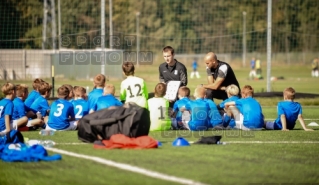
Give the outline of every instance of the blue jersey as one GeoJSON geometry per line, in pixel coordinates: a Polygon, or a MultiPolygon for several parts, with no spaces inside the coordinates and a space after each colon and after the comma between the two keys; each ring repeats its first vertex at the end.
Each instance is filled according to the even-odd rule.
{"type": "Polygon", "coordinates": [[[89,111],[94,110],[94,106],[96,103],[99,97],[101,97],[103,94],[103,89],[101,88],[96,88],[98,89],[94,89],[89,93],[88,97],[89,111]]]}
{"type": "MultiPolygon", "coordinates": [[[[231,117],[226,114],[224,114],[223,119],[223,125],[224,127],[231,126],[229,127],[234,128],[236,124],[235,125],[235,121],[234,118],[231,117]]],[[[219,104],[220,109],[221,108],[225,108],[225,103],[238,100],[240,98],[237,96],[232,96],[230,97],[219,104]]]]}
{"type": "Polygon", "coordinates": [[[30,94],[28,96],[24,102],[25,105],[30,108],[32,104],[37,98],[41,96],[40,93],[34,90],[32,90],[30,94]]]}
{"type": "Polygon", "coordinates": [[[237,96],[232,96],[230,97],[219,104],[220,109],[221,108],[225,108],[225,103],[238,100],[240,98],[237,96]]]}
{"type": "Polygon", "coordinates": [[[14,108],[12,118],[14,120],[16,120],[22,118],[22,117],[26,116],[26,110],[24,102],[19,98],[17,97],[13,100],[14,108]]]}
{"type": "Polygon", "coordinates": [[[0,101],[0,131],[2,131],[6,129],[5,120],[5,116],[8,115],[9,115],[10,119],[11,119],[13,112],[13,108],[14,106],[12,100],[5,98],[0,101]]]}
{"type": "Polygon", "coordinates": [[[50,108],[48,102],[44,97],[40,96],[31,104],[30,110],[31,109],[35,114],[39,111],[43,117],[46,116],[47,112],[50,108]]]}
{"type": "Polygon", "coordinates": [[[98,98],[98,100],[93,108],[94,111],[98,111],[99,110],[108,108],[112,106],[122,106],[123,104],[111,94],[107,94],[109,95],[105,95],[98,98]]]}
{"type": "Polygon", "coordinates": [[[216,104],[210,99],[204,99],[208,104],[210,109],[209,112],[208,116],[209,122],[209,123],[212,127],[216,127],[214,126],[222,124],[223,119],[222,118],[221,114],[220,114],[218,109],[217,108],[216,104]]]}
{"type": "Polygon", "coordinates": [[[278,117],[274,123],[274,129],[277,130],[281,130],[282,128],[282,124],[280,118],[281,115],[284,114],[286,118],[286,128],[289,129],[293,129],[296,123],[298,116],[302,114],[302,109],[301,105],[297,102],[287,101],[282,101],[277,104],[278,117]]]}
{"type": "Polygon", "coordinates": [[[248,98],[239,99],[235,101],[236,106],[240,112],[241,112],[244,117],[243,124],[246,128],[253,129],[258,129],[263,128],[264,122],[264,117],[262,113],[262,110],[260,105],[255,99],[251,97],[246,97],[248,98]]]}
{"type": "Polygon", "coordinates": [[[191,118],[189,122],[188,123],[190,130],[195,130],[193,131],[202,130],[207,130],[208,128],[209,119],[208,116],[210,109],[208,103],[203,99],[197,99],[193,101],[191,101],[185,106],[186,110],[190,111],[191,115],[191,118]]]}
{"type": "Polygon", "coordinates": [[[176,112],[177,112],[176,117],[176,121],[182,121],[182,112],[180,110],[183,106],[185,109],[187,103],[188,104],[191,100],[189,98],[185,97],[181,99],[180,99],[174,103],[173,107],[173,111],[176,112]]]}
{"type": "Polygon", "coordinates": [[[49,127],[50,127],[57,130],[62,130],[68,128],[70,124],[69,122],[69,118],[74,118],[74,109],[72,103],[64,99],[58,99],[52,103],[50,112],[49,117],[48,123],[49,127]]]}
{"type": "Polygon", "coordinates": [[[78,99],[73,101],[72,102],[74,109],[74,111],[75,119],[78,120],[89,113],[89,111],[88,102],[85,100],[81,98],[82,99],[78,99]]]}

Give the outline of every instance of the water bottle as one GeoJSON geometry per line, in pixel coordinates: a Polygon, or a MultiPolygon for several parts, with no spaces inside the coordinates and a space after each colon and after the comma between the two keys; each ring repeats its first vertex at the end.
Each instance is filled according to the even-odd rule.
{"type": "Polygon", "coordinates": [[[226,145],[226,142],[223,142],[219,141],[215,144],[220,145],[226,145]]]}
{"type": "Polygon", "coordinates": [[[38,140],[29,140],[24,142],[26,143],[25,144],[30,147],[34,145],[40,144],[40,141],[38,140]]]}
{"type": "Polygon", "coordinates": [[[50,135],[54,135],[55,131],[53,130],[46,130],[44,129],[40,131],[40,135],[46,136],[50,135]]]}
{"type": "Polygon", "coordinates": [[[55,144],[55,142],[51,140],[43,140],[45,141],[41,141],[38,143],[44,147],[46,147],[50,148],[54,146],[55,144]]]}

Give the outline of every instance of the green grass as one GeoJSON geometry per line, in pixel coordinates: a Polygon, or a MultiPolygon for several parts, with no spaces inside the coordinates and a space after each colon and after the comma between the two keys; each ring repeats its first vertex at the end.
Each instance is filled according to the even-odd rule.
{"type": "MultiPolygon", "coordinates": [[[[95,156],[157,171],[166,174],[190,179],[209,184],[236,184],[259,183],[319,183],[318,169],[319,163],[318,157],[319,149],[318,144],[296,144],[265,143],[263,144],[231,143],[224,145],[194,145],[182,148],[174,147],[170,144],[176,137],[183,136],[189,141],[197,141],[201,134],[208,135],[222,135],[225,142],[240,141],[319,141],[318,133],[319,128],[314,126],[315,132],[304,132],[298,122],[296,129],[288,132],[276,131],[260,131],[250,132],[248,137],[244,132],[225,131],[213,131],[186,133],[174,132],[176,131],[149,133],[152,137],[162,142],[163,146],[158,149],[146,150],[94,150],[92,144],[74,145],[67,145],[62,143],[82,143],[77,138],[77,132],[57,132],[52,136],[42,136],[35,132],[23,132],[24,136],[30,139],[50,139],[58,143],[55,148],[61,149],[77,153],[95,156]]],[[[102,184],[175,184],[107,166],[86,160],[63,155],[62,160],[54,162],[24,163],[10,163],[0,162],[0,185],[7,185],[78,184],[86,185],[91,184],[97,185],[102,184]]],[[[289,66],[275,65],[272,70],[272,76],[284,76],[285,80],[272,82],[272,90],[280,91],[289,86],[294,87],[297,92],[312,93],[319,94],[319,78],[310,78],[310,66],[294,65],[289,66]]],[[[150,93],[158,82],[158,64],[151,66],[141,66],[136,69],[136,75],[145,79],[150,93]]],[[[303,99],[295,100],[303,104],[303,115],[307,124],[313,121],[317,122],[319,107],[314,105],[319,105],[319,98],[303,99]]],[[[255,81],[247,79],[249,70],[238,67],[232,63],[233,68],[241,86],[248,84],[252,85],[256,92],[266,91],[266,80],[255,81]]],[[[282,98],[256,98],[262,105],[265,118],[272,119],[277,118],[276,107],[277,103],[282,98]]],[[[93,87],[92,81],[81,81],[62,79],[56,79],[55,90],[62,84],[69,84],[93,87]]],[[[193,91],[197,85],[207,82],[204,69],[200,63],[201,79],[189,79],[189,87],[193,91]]],[[[121,79],[110,79],[109,83],[113,83],[117,90],[116,95],[118,95],[121,79]]],[[[12,82],[16,84],[23,83],[28,84],[31,90],[31,81],[21,80],[12,82]]],[[[266,75],[266,69],[262,73],[266,75]]],[[[0,81],[1,85],[5,81],[0,81]]]]}
{"type": "MultiPolygon", "coordinates": [[[[65,143],[83,143],[77,139],[77,132],[73,131],[67,132],[57,132],[52,136],[40,136],[37,131],[31,132],[23,132],[24,136],[30,139],[53,140],[57,143],[56,148],[73,152],[102,158],[136,166],[166,174],[193,180],[208,184],[237,184],[260,183],[319,183],[318,169],[319,163],[318,156],[319,150],[318,143],[290,143],[286,144],[280,143],[251,144],[245,143],[230,143],[236,141],[271,141],[275,142],[290,141],[314,141],[319,142],[318,127],[314,127],[314,132],[304,132],[298,122],[295,130],[289,132],[275,131],[253,131],[248,134],[238,131],[220,131],[190,132],[184,133],[176,131],[160,132],[153,132],[149,135],[162,142],[163,146],[157,149],[141,150],[122,150],[118,149],[112,150],[94,149],[92,144],[69,145],[65,143]],[[171,143],[180,135],[190,141],[197,141],[201,135],[223,135],[222,141],[226,142],[226,145],[192,145],[188,147],[173,147],[171,143]]],[[[83,159],[63,155],[61,161],[49,162],[27,163],[18,162],[14,163],[0,162],[0,184],[5,185],[9,184],[22,185],[28,184],[32,185],[51,184],[93,184],[97,185],[102,184],[174,184],[174,183],[156,179],[139,174],[125,171],[83,159]]],[[[318,107],[303,107],[304,117],[307,124],[318,118],[318,107]]],[[[268,107],[264,106],[263,111],[266,118],[276,118],[276,106],[268,107]]]]}

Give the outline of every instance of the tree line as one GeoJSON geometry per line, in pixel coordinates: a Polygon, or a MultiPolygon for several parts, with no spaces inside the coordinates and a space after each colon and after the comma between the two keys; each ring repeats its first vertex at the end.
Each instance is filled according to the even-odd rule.
{"type": "MultiPolygon", "coordinates": [[[[133,46],[128,46],[123,39],[125,35],[136,35],[137,18],[139,28],[140,50],[160,51],[163,46],[172,45],[178,53],[205,53],[212,50],[219,53],[241,53],[243,45],[243,31],[245,18],[247,52],[266,52],[267,38],[267,0],[196,0],[113,0],[112,12],[113,34],[121,39],[121,44],[113,47],[126,50],[135,50],[133,46]]],[[[319,51],[319,18],[318,14],[319,6],[319,0],[272,0],[272,52],[319,51]]],[[[0,48],[12,48],[41,49],[43,45],[43,24],[44,12],[43,8],[44,0],[30,0],[26,1],[14,0],[1,0],[0,5],[0,48]]],[[[93,49],[99,46],[94,43],[94,39],[101,34],[101,0],[61,0],[60,4],[61,20],[61,35],[70,39],[67,45],[62,47],[78,49],[93,49]],[[86,42],[80,45],[76,42],[78,36],[84,36],[86,42]]],[[[45,49],[52,49],[52,42],[58,43],[60,37],[52,38],[51,33],[53,20],[59,27],[58,16],[58,0],[55,0],[55,20],[52,19],[51,11],[47,13],[47,20],[46,39],[44,45],[45,49]]],[[[105,1],[105,33],[109,36],[109,1],[105,1]]],[[[108,48],[109,37],[107,36],[105,42],[108,48]]],[[[52,0],[47,0],[50,7],[52,0]]]]}

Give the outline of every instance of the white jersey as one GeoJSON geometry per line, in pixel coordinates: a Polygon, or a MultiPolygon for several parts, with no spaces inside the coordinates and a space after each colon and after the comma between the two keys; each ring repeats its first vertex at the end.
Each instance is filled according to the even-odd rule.
{"type": "Polygon", "coordinates": [[[171,120],[169,116],[169,102],[167,99],[160,97],[155,97],[148,100],[148,104],[150,113],[150,117],[151,121],[150,131],[156,131],[165,130],[169,130],[171,126],[171,120]]]}
{"type": "Polygon", "coordinates": [[[129,102],[133,102],[142,107],[147,108],[148,108],[147,103],[148,93],[146,85],[143,79],[138,77],[133,76],[129,76],[124,80],[122,81],[121,85],[120,96],[120,100],[122,101],[129,102]]]}

